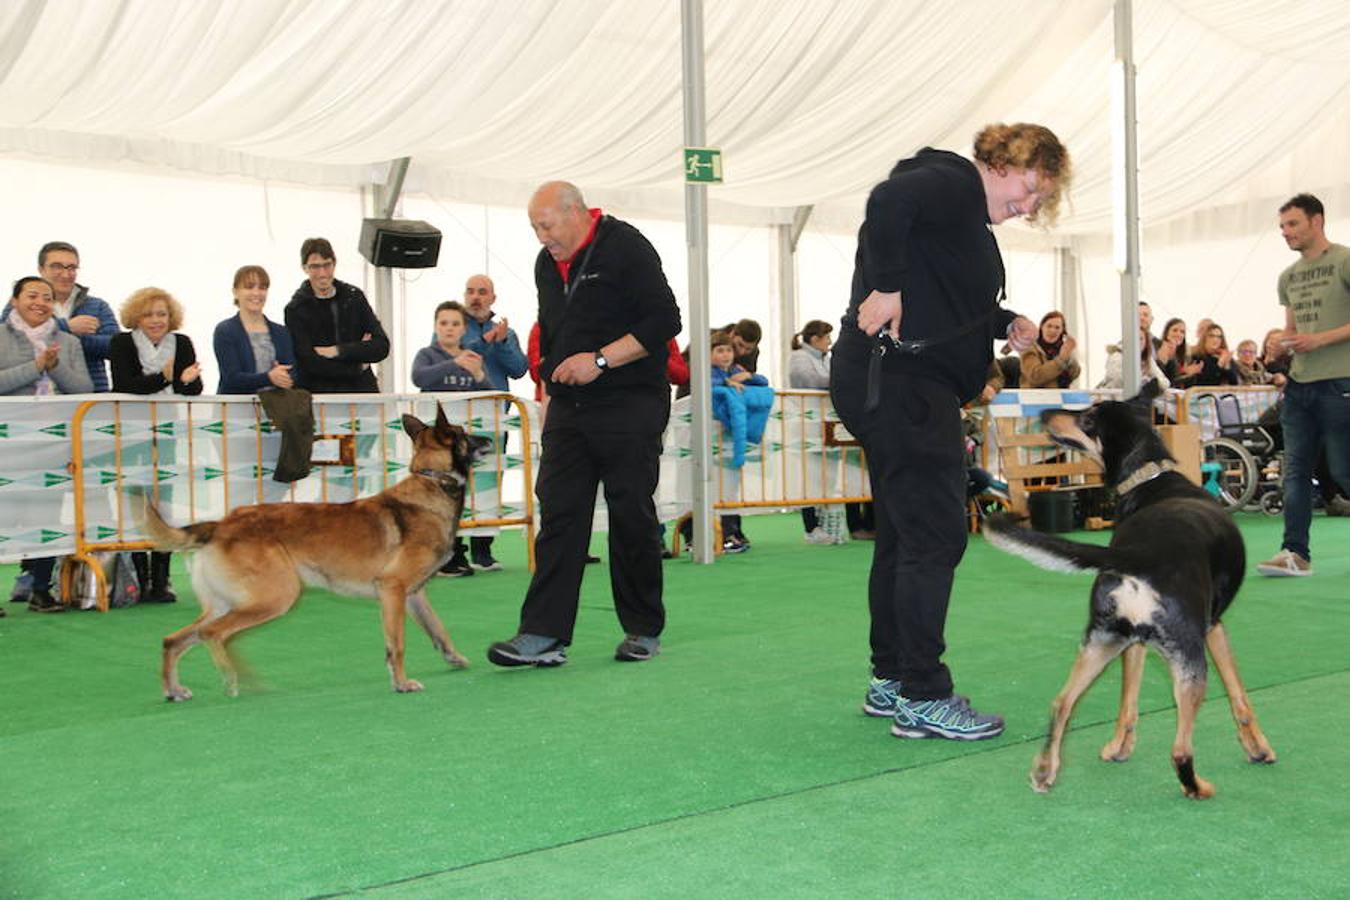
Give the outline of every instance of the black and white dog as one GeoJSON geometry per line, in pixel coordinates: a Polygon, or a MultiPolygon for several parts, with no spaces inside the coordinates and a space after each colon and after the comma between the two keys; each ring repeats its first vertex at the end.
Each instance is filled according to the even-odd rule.
{"type": "Polygon", "coordinates": [[[1184,795],[1198,800],[1213,796],[1214,786],[1194,774],[1192,729],[1207,686],[1206,645],[1226,687],[1241,744],[1251,762],[1275,763],[1276,756],[1259,727],[1244,688],[1221,619],[1244,579],[1245,552],[1241,534],[1229,515],[1212,496],[1175,470],[1177,464],[1149,423],[1149,406],[1159,392],[1155,382],[1148,382],[1139,395],[1126,402],[1104,401],[1080,411],[1046,410],[1041,421],[1056,443],[1082,452],[1099,463],[1118,496],[1113,537],[1107,547],[1082,544],[1021,528],[1015,518],[997,515],[985,524],[985,536],[992,544],[1050,570],[1099,572],[1092,587],[1089,625],[1068,680],[1053,703],[1049,732],[1030,773],[1033,790],[1046,793],[1054,784],[1061,765],[1061,744],[1075,703],[1113,658],[1123,653],[1123,685],[1116,732],[1100,753],[1105,761],[1126,761],[1134,748],[1138,694],[1147,647],[1153,647],[1170,665],[1177,708],[1177,731],[1171,755],[1184,795]]]}

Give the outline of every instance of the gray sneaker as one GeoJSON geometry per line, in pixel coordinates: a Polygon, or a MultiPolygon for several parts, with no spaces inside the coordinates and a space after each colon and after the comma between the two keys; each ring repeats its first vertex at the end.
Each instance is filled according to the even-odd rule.
{"type": "Polygon", "coordinates": [[[562,665],[566,662],[565,644],[560,640],[550,637],[525,633],[521,633],[506,641],[498,642],[491,645],[487,653],[489,661],[499,666],[514,667],[521,666],[554,667],[562,665]]]}
{"type": "Polygon", "coordinates": [[[646,636],[626,635],[622,642],[616,647],[615,659],[619,661],[646,661],[659,653],[660,638],[646,636]]]}
{"type": "Polygon", "coordinates": [[[900,692],[901,686],[899,680],[871,677],[862,709],[866,715],[876,717],[893,717],[901,698],[900,692]]]}
{"type": "Polygon", "coordinates": [[[1000,716],[979,713],[971,707],[968,699],[960,694],[942,699],[912,700],[903,697],[899,698],[891,730],[892,735],[905,738],[919,738],[938,737],[955,740],[975,741],[996,737],[1004,731],[1004,721],[1000,716]]]}
{"type": "Polygon", "coordinates": [[[1299,554],[1287,549],[1283,549],[1271,559],[1257,564],[1257,570],[1261,575],[1270,577],[1305,576],[1313,574],[1310,562],[1299,554]]]}

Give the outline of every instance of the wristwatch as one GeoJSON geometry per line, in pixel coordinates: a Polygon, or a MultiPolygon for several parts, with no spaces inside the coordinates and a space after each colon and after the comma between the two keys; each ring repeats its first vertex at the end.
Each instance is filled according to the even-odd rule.
{"type": "Polygon", "coordinates": [[[602,351],[596,351],[594,357],[595,365],[602,371],[607,370],[609,365],[608,361],[602,351]]]}

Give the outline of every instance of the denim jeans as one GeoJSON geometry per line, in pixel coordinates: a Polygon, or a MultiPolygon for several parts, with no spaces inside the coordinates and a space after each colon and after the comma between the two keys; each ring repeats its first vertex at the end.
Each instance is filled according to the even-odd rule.
{"type": "Polygon", "coordinates": [[[1283,463],[1284,517],[1285,527],[1282,546],[1310,560],[1309,536],[1312,507],[1312,480],[1318,452],[1324,442],[1330,471],[1344,492],[1350,493],[1350,377],[1302,383],[1290,379],[1285,389],[1281,422],[1284,434],[1285,453],[1283,463]]]}

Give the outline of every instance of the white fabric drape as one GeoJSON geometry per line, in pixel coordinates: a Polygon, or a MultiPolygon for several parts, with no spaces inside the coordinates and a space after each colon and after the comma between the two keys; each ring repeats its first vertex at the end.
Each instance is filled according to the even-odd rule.
{"type": "MultiPolygon", "coordinates": [[[[668,214],[680,210],[681,91],[678,4],[670,0],[349,0],[14,0],[0,5],[0,153],[70,161],[129,162],[330,186],[365,184],[384,175],[384,160],[413,157],[407,188],[470,201],[519,203],[541,179],[564,176],[635,213],[668,214]]],[[[724,220],[780,222],[798,205],[813,204],[816,227],[855,225],[865,193],[901,157],[928,143],[967,151],[974,130],[988,121],[1038,120],[1056,129],[1073,153],[1077,177],[1063,231],[1100,234],[1110,228],[1110,0],[705,0],[708,136],[724,152],[727,183],[714,189],[713,215],[724,220]]],[[[1141,207],[1146,224],[1174,221],[1217,207],[1238,217],[1295,187],[1344,193],[1350,130],[1350,2],[1346,0],[1136,0],[1135,13],[1140,125],[1141,207]]]]}

